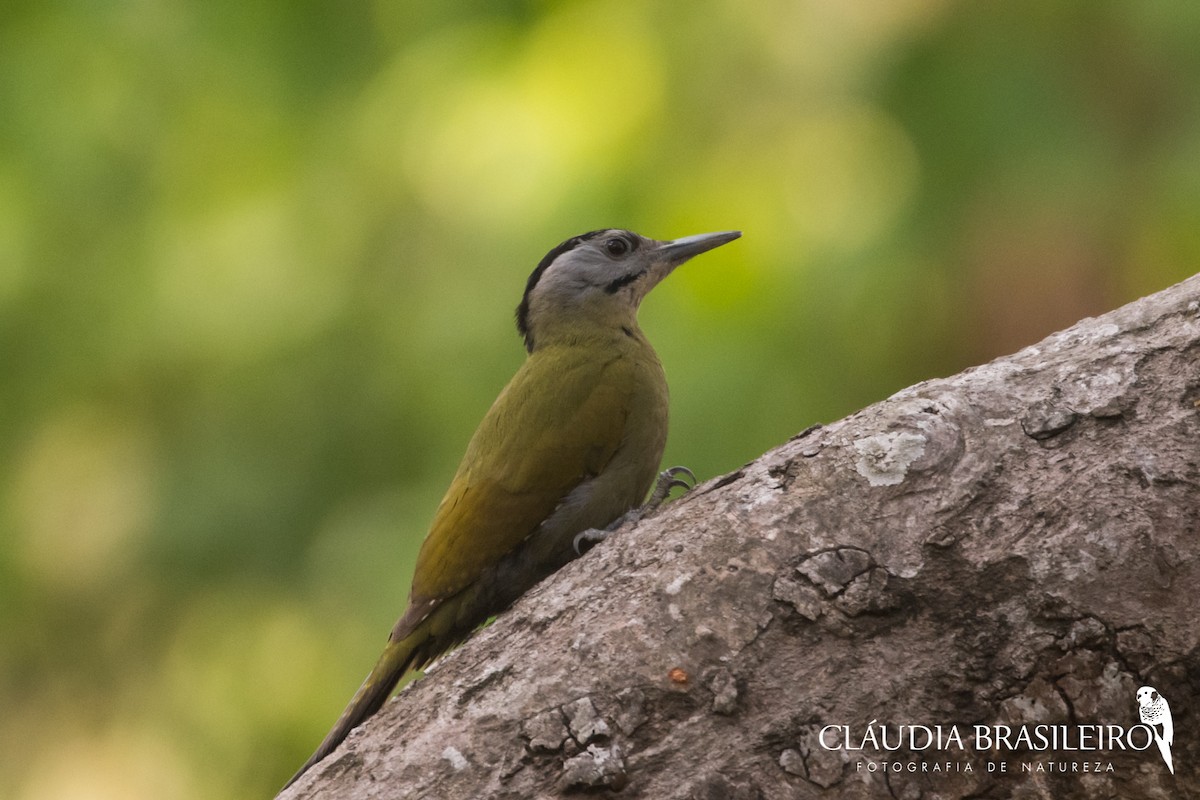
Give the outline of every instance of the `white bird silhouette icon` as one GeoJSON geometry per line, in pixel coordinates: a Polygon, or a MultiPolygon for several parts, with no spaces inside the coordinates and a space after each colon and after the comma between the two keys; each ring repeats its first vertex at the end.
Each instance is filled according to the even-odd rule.
{"type": "Polygon", "coordinates": [[[1173,719],[1168,703],[1157,690],[1149,686],[1143,686],[1137,692],[1136,696],[1139,707],[1140,721],[1151,728],[1165,763],[1172,774],[1174,773],[1171,751],[1173,736],[1173,719]]]}

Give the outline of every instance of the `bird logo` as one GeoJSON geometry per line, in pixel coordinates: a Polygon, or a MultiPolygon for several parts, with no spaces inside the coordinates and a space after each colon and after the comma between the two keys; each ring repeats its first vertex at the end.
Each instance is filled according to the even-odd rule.
{"type": "Polygon", "coordinates": [[[1173,719],[1168,703],[1157,690],[1149,686],[1143,686],[1136,693],[1139,710],[1140,721],[1151,729],[1161,754],[1170,772],[1174,774],[1171,750],[1173,739],[1173,719]]]}

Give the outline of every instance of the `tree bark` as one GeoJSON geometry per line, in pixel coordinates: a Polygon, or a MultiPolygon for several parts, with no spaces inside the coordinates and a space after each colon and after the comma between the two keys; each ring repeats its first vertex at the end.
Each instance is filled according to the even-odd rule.
{"type": "Polygon", "coordinates": [[[619,532],[547,580],[412,685],[283,796],[289,798],[536,798],[583,792],[600,797],[676,799],[886,797],[1200,797],[1200,725],[1195,700],[1200,684],[1200,561],[1200,275],[1179,285],[1063,331],[1013,355],[944,379],[922,382],[838,422],[804,432],[740,470],[702,485],[652,518],[619,532]],[[1139,719],[1138,688],[1151,685],[1168,701],[1174,718],[1173,775],[1139,719]],[[1037,729],[1055,745],[1041,748],[1037,729]]]}

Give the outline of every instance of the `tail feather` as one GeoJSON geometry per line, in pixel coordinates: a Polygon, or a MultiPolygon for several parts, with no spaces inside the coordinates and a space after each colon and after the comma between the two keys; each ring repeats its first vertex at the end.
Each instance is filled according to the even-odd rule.
{"type": "Polygon", "coordinates": [[[351,731],[377,712],[384,704],[399,681],[410,668],[414,669],[420,666],[422,646],[428,643],[417,632],[399,640],[389,640],[384,652],[345,709],[332,729],[311,756],[282,788],[286,789],[301,777],[307,770],[330,754],[341,744],[351,731]]]}
{"type": "Polygon", "coordinates": [[[1170,741],[1164,737],[1156,736],[1157,743],[1164,761],[1172,775],[1174,774],[1173,764],[1170,741]]]}
{"type": "Polygon", "coordinates": [[[481,598],[468,590],[448,601],[431,599],[411,604],[393,629],[383,653],[334,726],[312,755],[283,788],[289,787],[309,769],[329,755],[344,741],[351,731],[377,712],[384,704],[399,681],[408,671],[419,669],[464,639],[483,619],[481,598]]]}

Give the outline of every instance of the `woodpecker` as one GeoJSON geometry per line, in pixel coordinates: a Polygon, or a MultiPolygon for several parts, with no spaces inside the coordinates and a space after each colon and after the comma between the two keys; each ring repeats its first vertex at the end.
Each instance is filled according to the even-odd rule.
{"type": "MultiPolygon", "coordinates": [[[[652,240],[627,230],[604,228],[572,237],[550,250],[531,273],[515,317],[528,357],[492,405],[473,436],[419,552],[407,608],[393,628],[382,655],[325,739],[287,785],[335,750],[352,730],[378,711],[404,675],[429,663],[577,555],[581,538],[595,542],[647,497],[664,451],[668,425],[668,388],[662,365],[636,320],[640,303],[651,289],[688,259],[740,237],[739,231],[702,234],[669,241],[652,240]]],[[[678,482],[677,473],[668,469],[656,497],[678,482]]]]}

